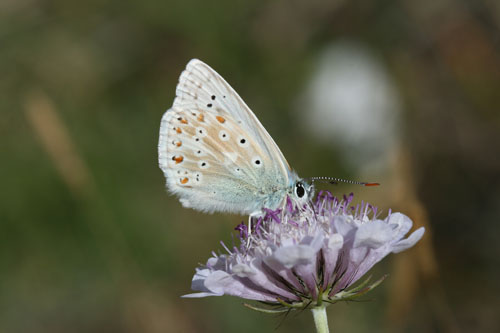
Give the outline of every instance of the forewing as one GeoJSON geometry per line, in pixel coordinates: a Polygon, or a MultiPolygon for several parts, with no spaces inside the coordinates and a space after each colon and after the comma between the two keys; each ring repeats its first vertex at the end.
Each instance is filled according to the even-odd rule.
{"type": "Polygon", "coordinates": [[[273,168],[275,173],[285,175],[286,178],[291,170],[286,160],[277,145],[259,121],[255,115],[231,86],[214,70],[208,65],[197,59],[192,59],[187,65],[180,77],[176,90],[176,97],[174,101],[174,107],[191,107],[193,104],[199,108],[214,112],[222,116],[231,116],[244,130],[250,134],[265,153],[267,157],[273,161],[273,168]]]}

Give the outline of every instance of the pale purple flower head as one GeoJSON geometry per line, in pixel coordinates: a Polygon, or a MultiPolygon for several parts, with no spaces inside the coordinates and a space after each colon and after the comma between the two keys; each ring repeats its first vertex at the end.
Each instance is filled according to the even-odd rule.
{"type": "Polygon", "coordinates": [[[314,203],[299,208],[289,201],[283,210],[266,210],[266,214],[254,222],[254,229],[249,236],[246,225],[242,224],[236,228],[240,233],[240,246],[230,249],[224,246],[228,254],[213,255],[204,266],[197,268],[192,283],[192,289],[199,292],[184,297],[199,297],[229,295],[278,305],[283,309],[316,306],[324,302],[333,303],[340,300],[348,300],[363,294],[378,284],[381,280],[369,286],[365,283],[355,288],[348,289],[378,262],[390,253],[396,253],[410,248],[423,236],[424,228],[420,228],[411,234],[408,238],[404,238],[412,226],[412,221],[406,216],[400,213],[389,213],[385,219],[377,218],[377,209],[368,204],[362,203],[355,206],[351,205],[353,194],[340,200],[334,197],[328,192],[321,192],[314,203]]]}

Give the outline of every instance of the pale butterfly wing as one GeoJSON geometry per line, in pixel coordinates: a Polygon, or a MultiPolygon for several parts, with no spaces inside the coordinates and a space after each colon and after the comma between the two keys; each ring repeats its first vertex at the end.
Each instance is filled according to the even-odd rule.
{"type": "Polygon", "coordinates": [[[290,185],[290,180],[296,176],[290,169],[279,148],[249,108],[227,82],[212,69],[201,61],[194,59],[188,63],[185,71],[181,75],[176,91],[177,96],[172,107],[164,115],[161,122],[159,146],[159,163],[167,179],[167,186],[170,191],[178,195],[184,206],[207,212],[222,211],[249,214],[256,212],[263,207],[275,208],[282,202],[290,185]]]}
{"type": "Polygon", "coordinates": [[[267,151],[268,156],[274,159],[273,166],[277,172],[284,173],[289,172],[290,168],[286,160],[278,147],[272,138],[259,121],[255,115],[231,86],[214,70],[208,65],[197,59],[192,59],[187,65],[185,70],[181,74],[176,90],[176,97],[173,104],[174,107],[190,107],[194,105],[199,108],[208,109],[221,115],[225,114],[234,118],[243,129],[250,133],[260,146],[267,151]]]}

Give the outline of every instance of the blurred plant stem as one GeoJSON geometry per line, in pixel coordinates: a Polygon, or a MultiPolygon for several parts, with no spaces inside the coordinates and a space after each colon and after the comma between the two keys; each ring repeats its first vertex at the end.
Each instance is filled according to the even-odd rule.
{"type": "Polygon", "coordinates": [[[35,133],[40,145],[47,153],[61,179],[75,197],[85,205],[89,205],[89,215],[86,219],[92,230],[93,235],[115,282],[123,282],[123,275],[119,273],[126,267],[129,272],[132,266],[138,268],[129,252],[129,249],[122,231],[117,225],[112,211],[98,189],[89,169],[77,148],[64,121],[59,115],[53,102],[47,95],[40,91],[36,90],[31,92],[26,96],[25,107],[26,116],[35,133]]]}
{"type": "Polygon", "coordinates": [[[39,91],[33,91],[26,96],[25,107],[26,116],[39,140],[39,143],[49,156],[61,178],[71,192],[77,197],[82,198],[86,196],[91,192],[95,192],[94,183],[89,171],[70,136],[67,129],[62,120],[57,113],[52,102],[46,95],[39,91]]]}

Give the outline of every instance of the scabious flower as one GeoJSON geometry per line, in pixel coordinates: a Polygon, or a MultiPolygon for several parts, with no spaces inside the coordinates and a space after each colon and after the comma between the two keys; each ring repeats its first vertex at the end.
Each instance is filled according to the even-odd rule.
{"type": "Polygon", "coordinates": [[[197,268],[192,283],[192,289],[199,292],[184,297],[199,297],[229,295],[262,302],[272,307],[268,309],[262,309],[249,305],[251,308],[273,313],[308,308],[312,308],[318,331],[326,332],[320,329],[321,317],[326,325],[325,306],[341,300],[351,300],[364,294],[380,283],[383,278],[370,285],[367,280],[356,287],[350,287],[387,254],[400,252],[413,246],[423,236],[424,228],[420,228],[412,233],[408,238],[404,238],[412,226],[412,221],[406,216],[400,213],[390,213],[383,219],[379,219],[376,208],[366,203],[351,206],[353,194],[338,200],[328,192],[321,192],[313,203],[300,207],[295,206],[288,198],[286,208],[274,210],[265,210],[266,214],[255,222],[250,234],[244,224],[238,226],[240,245],[229,248],[223,244],[226,254],[213,253],[204,266],[197,268]]]}

